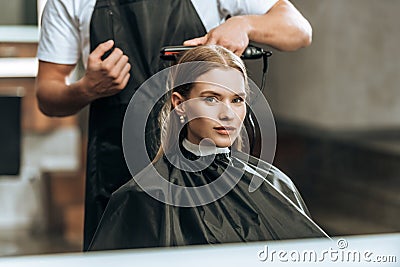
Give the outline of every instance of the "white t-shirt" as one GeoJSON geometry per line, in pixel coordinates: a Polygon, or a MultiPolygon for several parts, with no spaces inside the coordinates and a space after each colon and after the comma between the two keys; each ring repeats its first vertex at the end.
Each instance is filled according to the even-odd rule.
{"type": "MultiPolygon", "coordinates": [[[[39,60],[61,64],[76,64],[80,58],[82,58],[85,68],[90,50],[90,42],[89,33],[90,21],[96,0],[48,0],[44,9],[42,16],[42,23],[39,46],[37,56],[39,60]]],[[[208,31],[222,23],[227,16],[254,14],[264,14],[279,0],[191,0],[194,6],[207,31],[208,31]]]]}

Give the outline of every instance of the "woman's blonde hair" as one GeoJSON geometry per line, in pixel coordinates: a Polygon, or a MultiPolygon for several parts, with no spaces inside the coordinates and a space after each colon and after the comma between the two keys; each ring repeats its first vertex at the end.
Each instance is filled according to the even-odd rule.
{"type": "MultiPolygon", "coordinates": [[[[181,123],[177,114],[171,112],[173,108],[171,101],[171,97],[172,93],[177,92],[186,100],[188,99],[191,91],[195,84],[194,80],[200,76],[213,69],[232,68],[239,71],[243,76],[245,84],[246,90],[248,89],[248,79],[246,69],[244,63],[239,57],[229,50],[223,47],[216,45],[206,45],[193,48],[184,53],[178,62],[178,65],[174,66],[171,71],[169,84],[167,87],[167,96],[166,101],[161,111],[158,119],[161,131],[161,141],[165,136],[163,144],[160,146],[154,161],[159,159],[165,151],[175,151],[179,148],[179,144],[175,141],[181,142],[187,136],[186,124],[179,133],[178,131],[181,123]],[[195,62],[197,64],[185,64],[183,63],[195,62]],[[208,64],[200,64],[205,61],[208,64]]],[[[241,140],[237,140],[236,145],[239,149],[241,145],[241,140]]]]}

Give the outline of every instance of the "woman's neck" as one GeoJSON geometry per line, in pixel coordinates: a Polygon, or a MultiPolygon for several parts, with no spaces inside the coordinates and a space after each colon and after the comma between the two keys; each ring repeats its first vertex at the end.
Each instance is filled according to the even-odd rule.
{"type": "Polygon", "coordinates": [[[218,147],[214,146],[200,145],[194,144],[189,141],[185,138],[182,142],[183,147],[188,151],[192,153],[197,156],[206,156],[214,154],[226,153],[230,153],[230,149],[227,147],[218,147]]]}

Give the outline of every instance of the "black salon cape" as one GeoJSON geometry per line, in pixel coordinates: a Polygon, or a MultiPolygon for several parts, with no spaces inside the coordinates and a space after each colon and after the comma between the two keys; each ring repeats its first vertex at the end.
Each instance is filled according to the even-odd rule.
{"type": "MultiPolygon", "coordinates": [[[[166,179],[172,183],[187,186],[198,186],[207,184],[218,178],[224,171],[229,163],[238,173],[243,173],[243,168],[251,168],[250,172],[246,170],[234,188],[221,198],[209,204],[195,207],[178,207],[162,203],[149,195],[132,179],[113,194],[103,216],[90,246],[89,250],[100,250],[175,246],[240,242],[318,237],[328,237],[310,218],[307,209],[299,193],[289,178],[275,167],[265,162],[250,157],[247,164],[241,157],[232,157],[227,154],[217,154],[209,167],[200,172],[185,172],[171,165],[165,156],[158,160],[154,165],[155,169],[166,179]],[[253,170],[267,179],[253,192],[249,192],[249,185],[253,175],[253,170]]],[[[139,180],[147,178],[152,167],[148,166],[134,178],[139,180]]],[[[208,157],[198,157],[186,151],[188,158],[204,160],[208,157]]],[[[162,191],[155,186],[153,193],[162,194],[162,191]]]]}

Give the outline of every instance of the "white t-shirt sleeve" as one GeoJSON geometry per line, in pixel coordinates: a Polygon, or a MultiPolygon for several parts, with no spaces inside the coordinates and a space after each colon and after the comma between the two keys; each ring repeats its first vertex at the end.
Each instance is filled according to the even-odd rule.
{"type": "Polygon", "coordinates": [[[74,1],[48,0],[43,11],[40,38],[37,56],[39,60],[61,64],[76,64],[81,56],[81,43],[79,31],[79,23],[74,13],[74,1]]]}
{"type": "Polygon", "coordinates": [[[209,31],[224,22],[226,17],[229,15],[231,16],[242,15],[260,15],[265,13],[273,7],[279,0],[192,0],[192,2],[207,31],[209,31]]]}
{"type": "Polygon", "coordinates": [[[224,18],[229,15],[231,16],[242,15],[248,15],[252,14],[256,15],[260,15],[265,13],[272,8],[272,6],[276,4],[279,0],[219,0],[219,11],[222,18],[224,18]]]}

